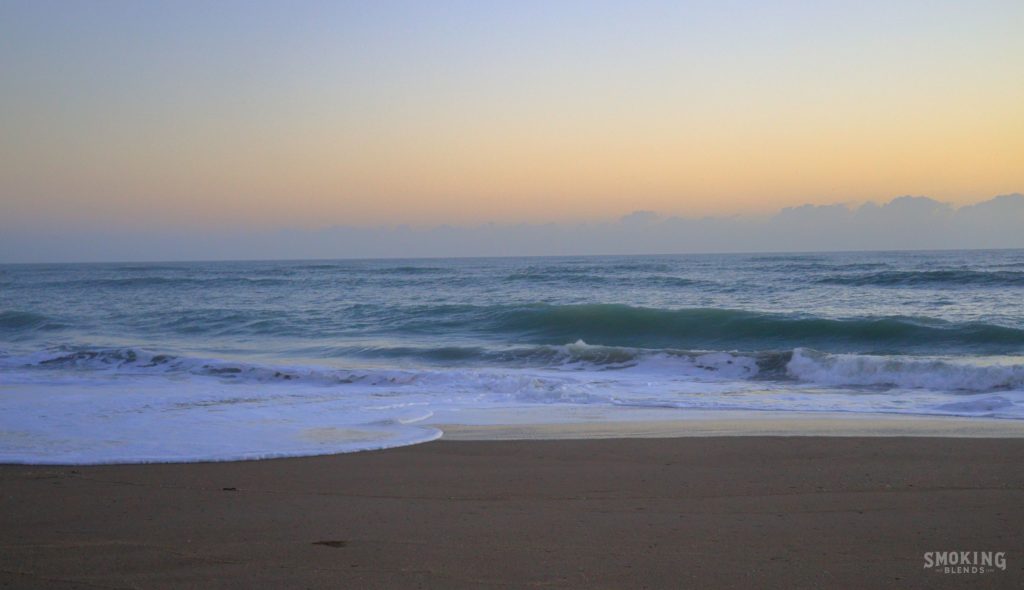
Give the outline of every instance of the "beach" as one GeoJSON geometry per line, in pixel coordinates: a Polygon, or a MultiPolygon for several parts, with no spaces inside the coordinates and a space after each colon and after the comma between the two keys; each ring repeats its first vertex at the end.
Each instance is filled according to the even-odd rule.
{"type": "Polygon", "coordinates": [[[19,588],[953,588],[1024,588],[1024,318],[1020,304],[1024,251],[988,251],[749,254],[5,265],[0,271],[6,300],[0,322],[0,587],[19,588]]]}
{"type": "Polygon", "coordinates": [[[691,588],[787,587],[792,588],[1012,588],[1024,584],[1024,511],[1024,438],[737,436],[550,440],[442,440],[387,450],[315,457],[240,462],[86,466],[0,466],[0,586],[14,588],[477,588],[691,588]],[[926,552],[988,551],[1005,553],[1005,570],[956,574],[926,567],[926,552]]]}

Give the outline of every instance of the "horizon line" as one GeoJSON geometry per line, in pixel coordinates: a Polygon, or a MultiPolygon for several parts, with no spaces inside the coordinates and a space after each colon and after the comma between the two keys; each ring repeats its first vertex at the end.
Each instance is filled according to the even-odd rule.
{"type": "Polygon", "coordinates": [[[901,253],[986,252],[1024,251],[1024,247],[986,248],[977,247],[966,248],[925,248],[869,249],[801,250],[730,251],[640,253],[552,254],[477,256],[382,256],[323,258],[236,258],[182,259],[178,260],[166,259],[116,260],[90,261],[0,262],[0,267],[11,266],[68,266],[150,264],[167,264],[178,265],[202,263],[275,263],[298,262],[348,262],[454,260],[493,260],[543,258],[624,258],[645,257],[649,258],[683,256],[749,256],[753,255],[772,256],[822,254],[870,254],[901,253]]]}

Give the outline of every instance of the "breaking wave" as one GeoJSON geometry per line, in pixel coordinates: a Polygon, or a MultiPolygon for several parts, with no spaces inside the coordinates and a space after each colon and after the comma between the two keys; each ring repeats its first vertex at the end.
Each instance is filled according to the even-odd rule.
{"type": "MultiPolygon", "coordinates": [[[[592,345],[579,341],[564,345],[498,349],[470,348],[457,350],[458,356],[480,362],[461,366],[390,368],[334,368],[318,366],[272,365],[224,359],[179,356],[129,348],[44,351],[28,355],[0,357],[0,367],[11,369],[58,369],[130,374],[181,374],[255,383],[290,382],[331,386],[352,384],[393,386],[426,380],[439,383],[448,379],[466,379],[468,375],[532,369],[546,371],[626,371],[659,379],[690,378],[701,380],[736,380],[794,382],[831,386],[974,392],[1024,390],[1024,357],[941,357],[828,353],[806,348],[761,352],[657,350],[592,345]]],[[[419,356],[443,355],[446,361],[457,353],[451,349],[415,350],[419,356]]],[[[410,350],[387,350],[387,355],[410,354],[410,350]]]]}

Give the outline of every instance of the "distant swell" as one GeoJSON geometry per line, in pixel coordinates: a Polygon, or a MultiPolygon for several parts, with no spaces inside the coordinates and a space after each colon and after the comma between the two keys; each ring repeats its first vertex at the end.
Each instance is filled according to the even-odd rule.
{"type": "Polygon", "coordinates": [[[985,286],[989,287],[1024,286],[1024,271],[933,270],[929,271],[888,271],[864,274],[828,276],[818,280],[819,283],[849,286],[943,286],[947,287],[968,286],[972,287],[985,286]]]}
{"type": "Polygon", "coordinates": [[[63,327],[61,323],[49,317],[37,313],[16,311],[2,311],[0,314],[0,333],[22,333],[36,331],[53,330],[63,327]]]}
{"type": "Polygon", "coordinates": [[[275,286],[286,285],[291,282],[286,278],[266,277],[216,277],[206,278],[184,277],[138,276],[139,277],[119,278],[91,279],[78,281],[78,286],[85,288],[137,288],[141,289],[150,288],[186,288],[190,287],[199,288],[226,287],[242,287],[275,286]]]}

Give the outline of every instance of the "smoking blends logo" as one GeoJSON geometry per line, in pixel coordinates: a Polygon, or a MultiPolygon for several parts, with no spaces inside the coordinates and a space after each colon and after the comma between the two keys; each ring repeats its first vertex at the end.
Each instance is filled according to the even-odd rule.
{"type": "Polygon", "coordinates": [[[980,551],[938,551],[924,553],[924,569],[929,569],[946,574],[978,574],[991,573],[997,570],[1006,571],[1006,552],[980,551]]]}

